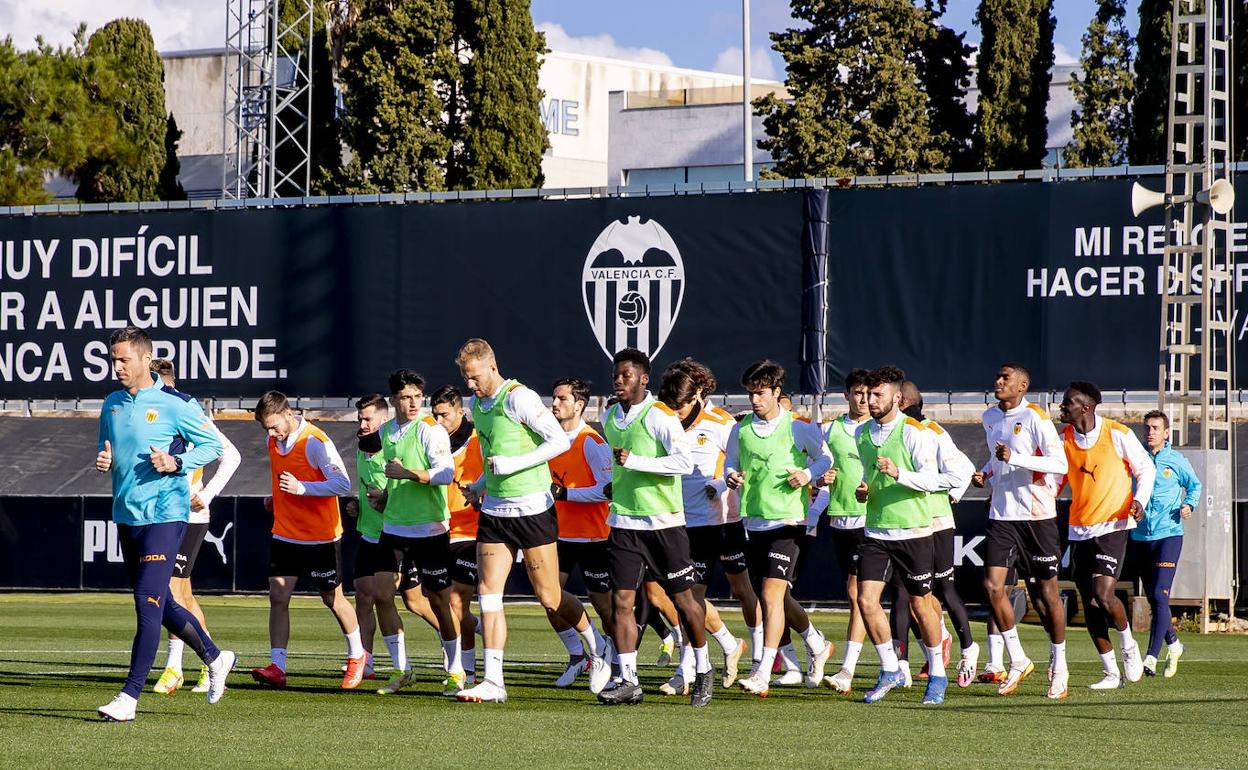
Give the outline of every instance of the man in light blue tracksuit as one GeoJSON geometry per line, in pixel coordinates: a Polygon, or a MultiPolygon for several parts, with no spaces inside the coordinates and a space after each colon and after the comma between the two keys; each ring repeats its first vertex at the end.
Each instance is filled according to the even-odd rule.
{"type": "Polygon", "coordinates": [[[1147,653],[1143,662],[1146,676],[1155,676],[1162,639],[1168,643],[1168,655],[1164,676],[1171,677],[1177,672],[1178,663],[1184,649],[1172,625],[1169,598],[1182,546],[1184,528],[1183,520],[1189,518],[1200,502],[1201,484],[1187,458],[1169,445],[1169,417],[1163,412],[1155,410],[1145,414],[1146,446],[1156,468],[1153,492],[1143,518],[1131,532],[1136,558],[1152,613],[1152,622],[1147,653]]]}
{"type": "Polygon", "coordinates": [[[186,531],[189,508],[186,474],[221,457],[222,445],[199,405],[191,397],[163,384],[151,370],[152,344],[146,332],[132,326],[117,330],[110,340],[110,357],[121,388],[108,396],[101,409],[96,470],[111,474],[114,499],[112,514],[118,530],[122,553],[133,586],[137,624],[128,676],[120,695],[98,711],[106,720],[123,722],[135,719],[136,704],[155,657],[162,625],[192,648],[209,667],[208,703],[216,703],[225,691],[225,679],[235,660],[234,652],[219,650],[193,615],[174,601],[169,587],[178,548],[186,531]]]}

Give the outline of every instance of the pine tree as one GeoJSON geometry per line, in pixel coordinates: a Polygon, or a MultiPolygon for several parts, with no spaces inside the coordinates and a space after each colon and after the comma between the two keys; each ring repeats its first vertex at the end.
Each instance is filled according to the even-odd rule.
{"type": "Polygon", "coordinates": [[[754,101],[756,112],[764,117],[765,138],[757,143],[777,159],[775,174],[786,177],[911,173],[944,170],[949,158],[934,139],[927,95],[919,88],[918,53],[934,32],[930,13],[906,0],[793,0],[792,16],[808,24],[772,34],[773,47],[785,58],[791,103],[772,95],[754,101]]]}
{"type": "Polygon", "coordinates": [[[445,189],[447,160],[451,154],[451,142],[445,131],[446,94],[459,75],[453,44],[454,34],[451,0],[364,0],[344,46],[344,58],[349,64],[341,73],[347,108],[343,129],[354,156],[344,171],[348,190],[359,192],[401,192],[445,189]]]}
{"type": "Polygon", "coordinates": [[[17,51],[10,38],[0,39],[0,205],[28,205],[48,202],[52,196],[43,187],[45,175],[53,173],[71,174],[90,156],[100,155],[119,142],[117,116],[108,107],[117,88],[116,75],[96,58],[85,58],[86,33],[84,24],[75,33],[73,46],[54,49],[39,38],[35,50],[17,51]]]}
{"type": "Polygon", "coordinates": [[[1135,88],[1131,111],[1131,134],[1128,151],[1130,163],[1137,165],[1162,164],[1167,160],[1166,125],[1169,106],[1169,74],[1171,58],[1170,48],[1172,0],[1139,0],[1139,27],[1136,41],[1137,51],[1135,61],[1135,88]]]}
{"type": "Polygon", "coordinates": [[[166,131],[166,117],[163,66],[147,23],[136,19],[117,19],[106,24],[90,36],[85,56],[97,59],[114,72],[119,88],[110,101],[100,104],[116,113],[124,141],[112,144],[99,153],[91,155],[75,174],[78,181],[78,198],[87,202],[147,201],[159,199],[161,170],[164,164],[164,146],[166,131]]]}
{"type": "Polygon", "coordinates": [[[1054,62],[1053,39],[1055,19],[1052,13],[1052,0],[982,0],[975,15],[982,37],[978,57],[977,83],[979,88],[977,146],[980,166],[986,169],[1027,169],[1040,167],[1047,152],[1047,107],[1052,66],[1054,62]]]}
{"type": "Polygon", "coordinates": [[[462,135],[462,145],[456,147],[448,171],[448,186],[457,189],[491,189],[540,187],[542,182],[541,160],[548,141],[539,114],[542,93],[538,86],[540,56],[546,52],[544,37],[534,29],[528,0],[464,0],[457,4],[457,36],[462,42],[462,123],[452,128],[462,135]]]}
{"type": "Polygon", "coordinates": [[[1081,64],[1083,75],[1071,74],[1070,87],[1078,105],[1072,116],[1073,139],[1063,152],[1065,164],[1072,167],[1091,167],[1120,165],[1126,161],[1131,128],[1130,104],[1133,93],[1133,78],[1130,65],[1131,37],[1125,26],[1125,0],[1098,0],[1097,11],[1082,39],[1081,64]]]}
{"type": "Polygon", "coordinates": [[[921,44],[918,65],[919,82],[928,99],[933,143],[949,158],[948,171],[969,171],[974,165],[973,147],[974,119],[966,105],[966,94],[971,82],[971,69],[969,58],[975,47],[965,43],[965,33],[959,33],[937,22],[946,13],[947,0],[925,0],[925,5],[935,25],[935,31],[921,44]]]}
{"type": "Polygon", "coordinates": [[[160,173],[159,184],[160,191],[159,196],[161,200],[187,200],[187,195],[178,178],[180,171],[180,162],[177,155],[178,144],[183,133],[178,127],[173,114],[168,114],[164,144],[165,152],[165,161],[160,173]]]}

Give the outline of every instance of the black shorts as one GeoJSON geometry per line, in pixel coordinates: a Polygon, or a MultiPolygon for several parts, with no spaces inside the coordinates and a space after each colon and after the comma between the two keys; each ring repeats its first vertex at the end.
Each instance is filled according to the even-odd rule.
{"type": "Polygon", "coordinates": [[[859,568],[859,581],[891,582],[894,571],[900,577],[908,593],[913,596],[923,596],[932,592],[934,559],[932,537],[927,537],[899,540],[888,540],[866,537],[860,549],[859,568]]]}
{"type": "Polygon", "coordinates": [[[657,581],[669,595],[693,588],[695,579],[688,534],[684,525],[657,530],[636,530],[611,528],[608,543],[608,565],[611,587],[616,590],[636,590],[641,587],[644,579],[657,581]]]}
{"type": "Polygon", "coordinates": [[[787,581],[791,586],[796,581],[800,549],[800,542],[805,536],[805,527],[795,525],[787,525],[772,529],[759,531],[750,531],[747,546],[747,560],[751,579],[758,586],[766,577],[787,581]]]}
{"type": "Polygon", "coordinates": [[[197,556],[209,527],[207,523],[188,524],[175,558],[173,577],[190,579],[193,571],[197,556]]]}
{"type": "Polygon", "coordinates": [[[295,543],[273,538],[270,543],[269,565],[268,576],[273,577],[298,577],[307,575],[318,592],[323,593],[331,592],[340,585],[341,565],[341,540],[328,543],[295,543]]]}
{"type": "Polygon", "coordinates": [[[1117,580],[1121,574],[1129,536],[1129,530],[1120,530],[1087,540],[1072,541],[1072,559],[1076,580],[1086,579],[1104,576],[1117,580]]]}
{"type": "Polygon", "coordinates": [[[557,544],[558,553],[559,571],[564,574],[571,574],[573,568],[579,567],[587,591],[595,593],[604,593],[609,591],[611,586],[609,577],[608,546],[607,541],[578,542],[559,540],[557,544]]]}
{"type": "Polygon", "coordinates": [[[865,529],[861,527],[848,529],[832,527],[831,532],[832,541],[838,566],[842,574],[847,578],[851,576],[857,576],[859,571],[859,551],[865,537],[865,529]]]}
{"type": "Polygon", "coordinates": [[[555,510],[553,507],[539,514],[515,517],[499,517],[482,512],[479,518],[477,538],[478,543],[492,543],[503,544],[516,549],[527,549],[555,543],[557,539],[558,528],[555,510]]]}
{"type": "Polygon", "coordinates": [[[693,527],[687,529],[690,542],[691,557],[695,568],[695,582],[704,586],[708,585],[713,577],[716,562],[720,564],[727,575],[737,575],[749,569],[746,555],[747,542],[743,523],[739,521],[725,524],[693,527]]]}
{"type": "Polygon", "coordinates": [[[393,556],[390,551],[379,543],[373,543],[361,538],[356,553],[353,574],[353,580],[370,579],[378,572],[389,570],[393,564],[393,556]]]}
{"type": "Polygon", "coordinates": [[[932,536],[933,550],[933,561],[934,581],[954,581],[954,541],[956,530],[951,528],[934,532],[932,536]]]}
{"type": "Polygon", "coordinates": [[[1021,573],[1040,580],[1058,577],[1060,553],[1060,542],[1056,518],[1032,521],[1006,521],[989,519],[986,530],[987,552],[985,563],[987,567],[1009,567],[1017,565],[1021,573]]]}
{"type": "Polygon", "coordinates": [[[462,540],[450,543],[451,571],[451,578],[454,583],[476,586],[478,581],[477,544],[476,540],[462,540]]]}
{"type": "MultiPolygon", "coordinates": [[[[427,592],[437,592],[449,588],[451,583],[449,533],[445,532],[427,537],[408,537],[382,532],[381,545],[392,553],[392,561],[383,572],[392,572],[395,565],[401,565],[402,573],[407,576],[414,572],[418,578],[418,582],[427,592]]],[[[401,583],[400,590],[407,590],[401,583]]]]}

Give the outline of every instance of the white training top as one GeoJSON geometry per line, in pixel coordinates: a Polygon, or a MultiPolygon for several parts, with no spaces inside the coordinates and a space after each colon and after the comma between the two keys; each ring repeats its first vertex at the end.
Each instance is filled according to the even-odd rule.
{"type": "Polygon", "coordinates": [[[686,430],[694,463],[694,469],[681,480],[687,528],[720,525],[740,520],[739,512],[729,510],[727,489],[724,477],[725,448],[735,422],[731,415],[719,408],[703,406],[698,415],[686,430]],[[714,491],[714,497],[708,496],[707,487],[714,491]]]}
{"type": "Polygon", "coordinates": [[[223,447],[223,452],[218,466],[209,481],[205,485],[201,475],[197,478],[193,478],[194,474],[188,477],[191,495],[198,495],[204,507],[200,511],[190,510],[188,524],[206,524],[210,522],[210,503],[222,490],[232,477],[241,464],[241,454],[229,440],[210,419],[209,425],[216,433],[223,447]]]}
{"type": "Polygon", "coordinates": [[[1023,399],[1014,409],[1003,411],[998,404],[984,411],[982,419],[990,458],[981,469],[985,476],[985,484],[991,484],[990,518],[1005,521],[1029,521],[1051,519],[1056,516],[1055,500],[1062,478],[1067,473],[1067,460],[1058,433],[1045,410],[1023,399]],[[1009,447],[1011,455],[1008,463],[996,459],[996,446],[999,442],[1009,447]]]}

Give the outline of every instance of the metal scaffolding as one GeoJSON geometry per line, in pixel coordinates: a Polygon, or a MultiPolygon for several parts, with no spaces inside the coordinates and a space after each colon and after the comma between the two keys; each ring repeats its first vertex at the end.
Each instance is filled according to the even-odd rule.
{"type": "Polygon", "coordinates": [[[1172,7],[1170,97],[1167,126],[1168,149],[1164,198],[1167,233],[1163,259],[1166,289],[1162,294],[1159,401],[1171,420],[1173,444],[1189,457],[1205,485],[1204,505],[1188,528],[1189,548],[1185,547],[1186,575],[1182,570],[1172,595],[1199,602],[1202,628],[1209,628],[1210,603],[1226,601],[1233,613],[1233,434],[1231,413],[1235,346],[1233,258],[1230,246],[1232,211],[1215,200],[1233,174],[1231,19],[1230,0],[1177,0],[1172,7]]]}
{"type": "Polygon", "coordinates": [[[225,85],[223,119],[223,145],[226,156],[222,182],[223,199],[264,199],[307,196],[310,192],[311,148],[312,65],[310,51],[313,34],[313,0],[226,0],[225,85]],[[295,7],[282,16],[282,3],[295,7]]]}

